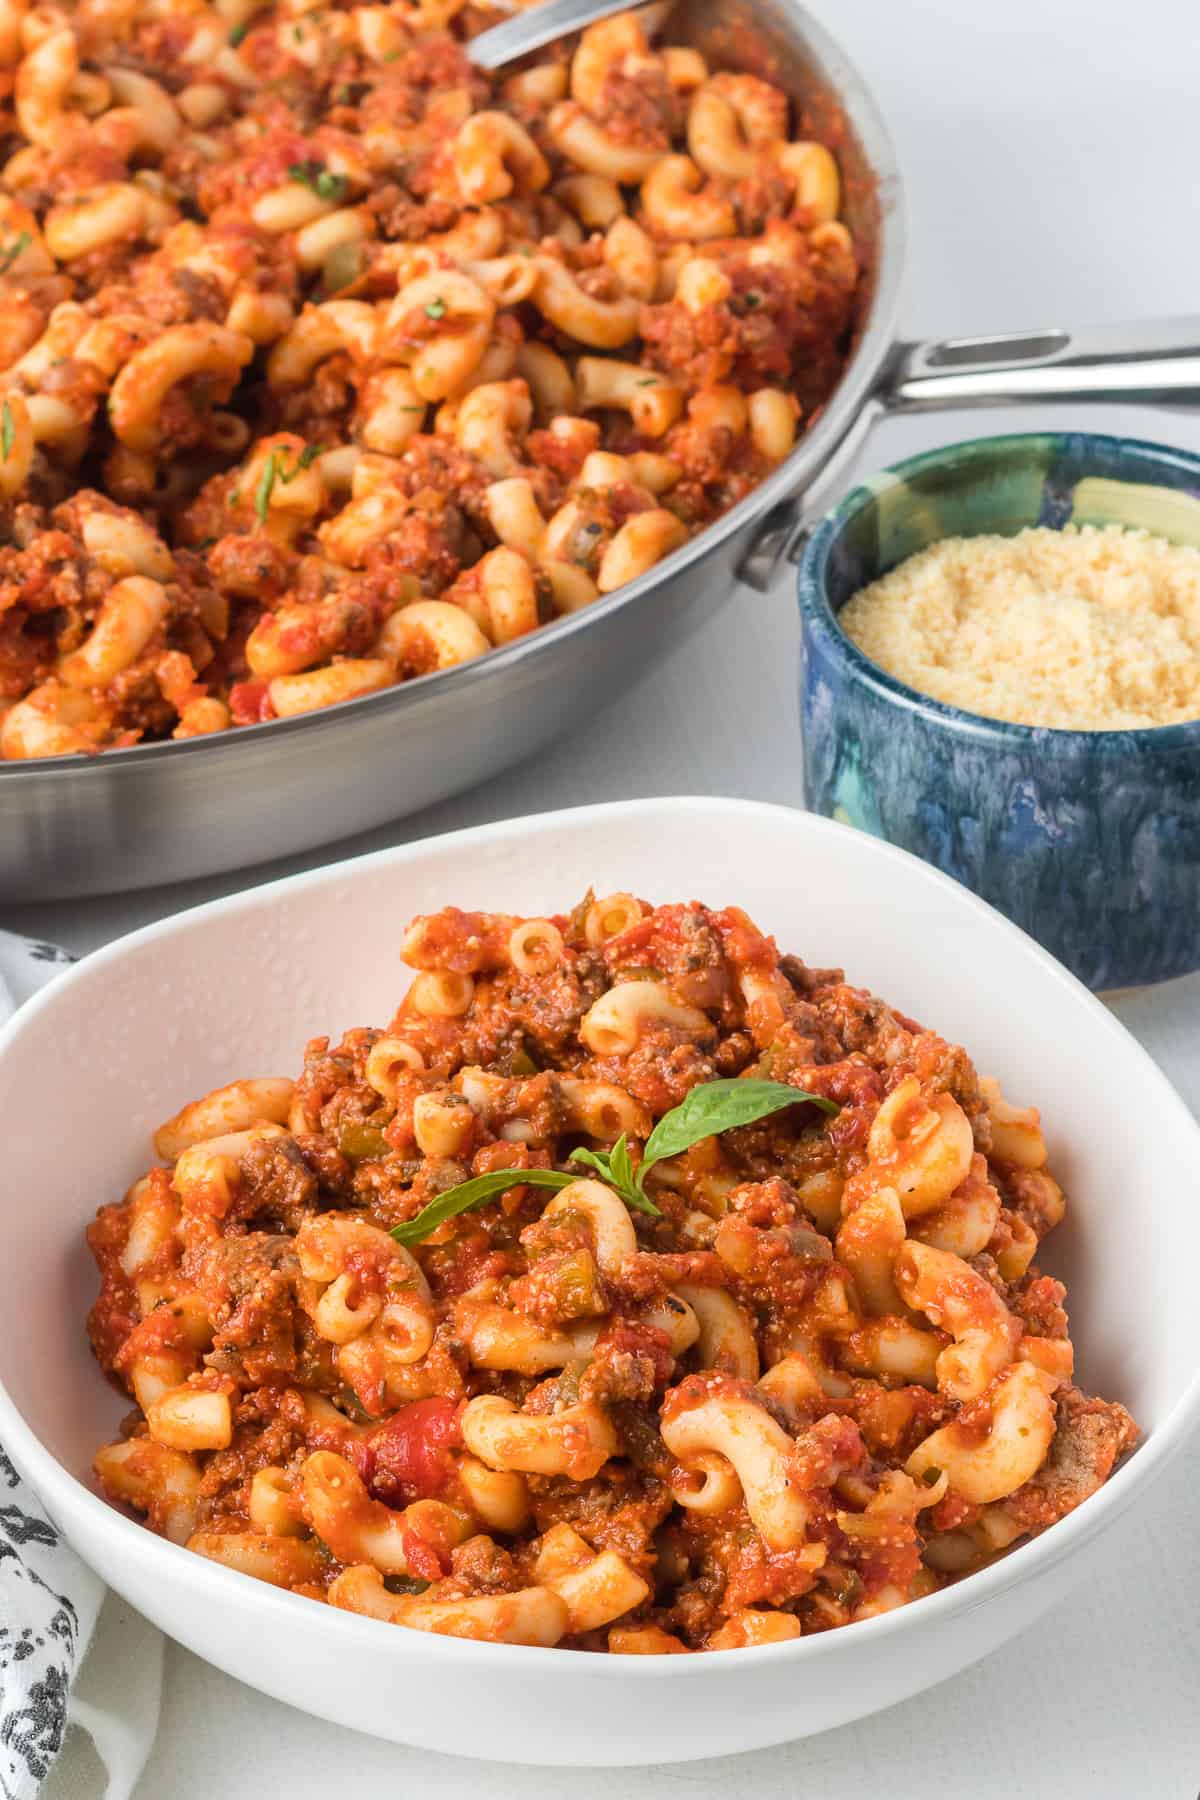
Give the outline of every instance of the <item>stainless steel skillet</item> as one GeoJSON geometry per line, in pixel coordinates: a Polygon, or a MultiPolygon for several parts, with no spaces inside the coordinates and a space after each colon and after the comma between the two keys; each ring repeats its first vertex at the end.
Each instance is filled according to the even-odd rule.
{"type": "Polygon", "coordinates": [[[819,25],[788,0],[680,0],[672,15],[672,36],[695,44],[715,66],[749,68],[802,95],[816,133],[838,138],[846,186],[845,214],[870,263],[856,347],[842,384],[821,419],[788,460],[743,503],[636,583],[531,636],[474,662],[309,716],[178,743],[152,744],[81,758],[0,764],[0,899],[51,898],[147,886],[235,868],[320,845],[421,809],[487,778],[550,741],[708,617],[740,578],[764,587],[798,535],[805,513],[837,484],[872,424],[888,410],[1084,398],[1159,401],[1200,395],[1200,318],[1098,332],[908,346],[894,339],[907,234],[901,183],[886,128],[863,82],[819,25]]]}

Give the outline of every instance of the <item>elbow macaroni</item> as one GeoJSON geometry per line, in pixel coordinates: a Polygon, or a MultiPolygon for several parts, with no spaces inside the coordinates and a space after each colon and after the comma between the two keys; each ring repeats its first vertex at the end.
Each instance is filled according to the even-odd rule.
{"type": "MultiPolygon", "coordinates": [[[[160,1162],[98,1216],[88,1235],[103,1278],[89,1326],[97,1356],[137,1406],[94,1462],[101,1489],[159,1533],[232,1570],[395,1626],[486,1641],[638,1655],[771,1645],[881,1614],[968,1573],[1088,1499],[1138,1435],[1126,1411],[1077,1389],[1061,1285],[1037,1269],[1038,1243],[1063,1215],[1036,1108],[1016,1108],[952,1046],[841,981],[780,954],[739,909],[662,905],[619,890],[535,917],[448,908],[412,921],[401,948],[416,977],[387,1026],[311,1040],[299,1073],[235,1079],[182,1107],[153,1137],[160,1162]],[[699,1081],[762,1075],[835,1098],[836,1118],[804,1103],[646,1159],[655,1127],[699,1081]],[[466,1212],[436,1207],[423,1236],[403,1245],[390,1234],[453,1188],[500,1173],[500,1184],[466,1212]],[[570,1158],[580,1147],[612,1157],[616,1185],[570,1158]],[[655,1210],[637,1211],[628,1183],[648,1159],[641,1192],[655,1210]]],[[[123,581],[158,582],[146,542],[99,513],[97,539],[123,581]]],[[[776,128],[766,95],[722,86],[743,149],[776,128]]],[[[526,415],[501,394],[500,435],[526,415]]],[[[612,471],[595,445],[584,452],[593,476],[612,471]]],[[[633,55],[625,28],[599,42],[633,55]]]]}
{"type": "Polygon", "coordinates": [[[631,11],[587,28],[573,45],[487,83],[467,62],[462,38],[484,21],[462,7],[391,4],[324,13],[284,1],[183,10],[164,36],[153,0],[12,15],[2,33],[16,128],[0,194],[0,499],[34,510],[10,551],[18,587],[53,545],[81,574],[29,617],[13,608],[4,656],[0,758],[62,756],[305,715],[483,656],[646,575],[781,463],[836,385],[851,340],[859,272],[832,151],[791,134],[804,98],[659,39],[660,18],[631,11]]]}

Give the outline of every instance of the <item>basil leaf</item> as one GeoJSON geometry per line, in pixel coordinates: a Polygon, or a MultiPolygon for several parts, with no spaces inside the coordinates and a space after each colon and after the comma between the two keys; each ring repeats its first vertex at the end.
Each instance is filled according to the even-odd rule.
{"type": "MultiPolygon", "coordinates": [[[[573,1151],[569,1160],[582,1163],[596,1170],[602,1179],[614,1188],[626,1205],[632,1209],[656,1218],[663,1217],[661,1211],[644,1192],[633,1172],[626,1147],[623,1166],[627,1179],[618,1179],[615,1161],[619,1147],[615,1145],[612,1152],[597,1152],[586,1148],[573,1151]]],[[[624,1137],[617,1144],[624,1146],[624,1137]]]]}
{"type": "Polygon", "coordinates": [[[635,1185],[626,1190],[621,1192],[621,1196],[630,1208],[653,1218],[659,1219],[663,1217],[662,1211],[657,1206],[644,1192],[639,1186],[635,1185]]]}
{"type": "Polygon", "coordinates": [[[587,1148],[581,1148],[572,1152],[569,1161],[583,1164],[595,1170],[605,1182],[616,1185],[610,1163],[609,1152],[597,1152],[587,1148]]]}
{"type": "Polygon", "coordinates": [[[452,1187],[436,1197],[412,1219],[392,1228],[390,1235],[401,1244],[418,1243],[446,1220],[479,1208],[504,1191],[520,1185],[532,1185],[560,1189],[571,1184],[577,1177],[553,1170],[508,1168],[489,1172],[452,1187]]]}
{"type": "Polygon", "coordinates": [[[748,1078],[732,1078],[703,1083],[691,1089],[682,1103],[659,1120],[647,1142],[639,1174],[641,1181],[652,1164],[683,1152],[701,1139],[756,1121],[789,1106],[808,1102],[833,1116],[840,1110],[836,1103],[784,1083],[748,1078]]]}
{"type": "MultiPolygon", "coordinates": [[[[655,1162],[682,1152],[701,1139],[749,1123],[796,1104],[809,1103],[832,1115],[841,1110],[835,1102],[783,1083],[736,1078],[705,1083],[693,1088],[682,1103],[658,1121],[646,1145],[640,1168],[635,1173],[624,1132],[608,1152],[581,1148],[573,1151],[569,1160],[593,1169],[631,1209],[656,1218],[664,1216],[643,1190],[644,1175],[655,1162]]],[[[478,1208],[514,1186],[531,1185],[562,1190],[578,1177],[554,1170],[508,1168],[477,1176],[438,1195],[412,1219],[391,1229],[390,1235],[402,1245],[420,1241],[447,1220],[478,1208]]]]}
{"type": "Polygon", "coordinates": [[[627,1188],[635,1187],[635,1178],[629,1153],[626,1133],[622,1133],[609,1151],[609,1160],[614,1178],[618,1185],[627,1188]]]}

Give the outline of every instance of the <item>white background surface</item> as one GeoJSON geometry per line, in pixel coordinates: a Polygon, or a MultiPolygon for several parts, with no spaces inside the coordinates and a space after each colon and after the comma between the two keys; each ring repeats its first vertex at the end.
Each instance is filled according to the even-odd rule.
{"type": "MultiPolygon", "coordinates": [[[[479,1800],[558,1800],[565,1786],[597,1800],[814,1798],[848,1800],[880,1790],[900,1800],[950,1791],[979,1800],[1051,1795],[1067,1800],[1194,1800],[1200,1790],[1200,1543],[1191,1458],[1175,1468],[1137,1519],[1116,1528],[1109,1577],[984,1663],[901,1708],[802,1744],[720,1762],[573,1775],[460,1762],[353,1736],[301,1717],[169,1646],[162,1727],[138,1800],[200,1800],[286,1790],[289,1800],[327,1800],[332,1791],[479,1800]]],[[[986,8],[976,0],[809,0],[872,84],[892,128],[909,189],[913,234],[905,328],[913,336],[976,333],[1184,312],[1200,305],[1200,249],[1194,172],[1200,161],[1200,11],[1195,0],[1013,0],[986,8]]],[[[581,726],[571,742],[466,797],[343,848],[357,851],[486,820],[588,801],[667,792],[722,792],[800,803],[794,607],[787,586],[765,599],[742,593],[631,698],[581,726]]],[[[864,467],[978,432],[1059,422],[1134,433],[1200,449],[1200,415],[1080,408],[956,416],[883,426],[867,448],[864,467]]],[[[262,871],[169,890],[4,913],[3,923],[85,950],[167,912],[265,877],[262,871]]],[[[1200,976],[1115,1003],[1200,1112],[1200,976]]],[[[83,1760],[62,1771],[79,1797],[99,1793],[83,1760]]],[[[1181,1170],[1176,1204],[1196,1204],[1196,1170],[1181,1170]]],[[[328,851],[265,872],[281,874],[337,855],[328,851]]]]}

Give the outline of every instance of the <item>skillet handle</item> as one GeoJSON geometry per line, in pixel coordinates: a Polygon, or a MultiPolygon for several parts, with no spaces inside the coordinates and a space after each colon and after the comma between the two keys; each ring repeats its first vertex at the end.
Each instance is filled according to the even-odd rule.
{"type": "Polygon", "coordinates": [[[897,346],[884,370],[878,394],[887,411],[906,414],[951,407],[1103,400],[1157,405],[1200,404],[1200,314],[1173,318],[1094,327],[947,340],[897,346]]]}
{"type": "Polygon", "coordinates": [[[952,408],[1095,401],[1200,407],[1200,318],[1200,314],[1143,322],[895,345],[863,409],[808,489],[772,510],[738,568],[739,579],[764,593],[778,574],[784,560],[797,561],[809,530],[835,497],[873,426],[884,415],[909,415],[952,408]]]}

